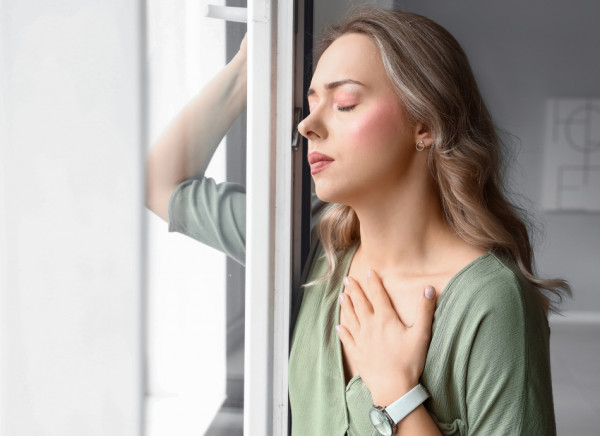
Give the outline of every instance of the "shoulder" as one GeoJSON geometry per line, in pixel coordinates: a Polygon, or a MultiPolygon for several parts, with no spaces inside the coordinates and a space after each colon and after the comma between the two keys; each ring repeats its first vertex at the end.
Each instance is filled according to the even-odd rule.
{"type": "Polygon", "coordinates": [[[549,328],[546,313],[539,301],[537,292],[522,275],[514,263],[494,253],[488,253],[472,263],[457,274],[439,298],[434,320],[434,328],[444,332],[444,336],[450,338],[469,349],[475,345],[485,348],[501,345],[505,350],[514,350],[520,347],[522,352],[534,341],[549,338],[549,328]]]}
{"type": "Polygon", "coordinates": [[[538,302],[535,296],[536,291],[527,281],[513,262],[493,252],[489,252],[468,265],[453,278],[442,295],[442,305],[447,300],[449,305],[453,306],[454,310],[460,307],[472,314],[477,313],[482,316],[492,314],[503,317],[515,317],[524,316],[531,310],[537,311],[538,302]]]}
{"type": "Polygon", "coordinates": [[[535,292],[513,262],[493,253],[487,253],[457,274],[439,299],[435,316],[433,337],[428,356],[430,374],[426,374],[427,385],[436,387],[440,400],[431,402],[439,418],[448,422],[459,415],[471,434],[552,434],[553,422],[552,396],[549,366],[549,329],[545,313],[535,297],[535,292]],[[455,379],[460,387],[457,391],[452,388],[446,389],[444,384],[447,378],[455,379]],[[548,432],[528,431],[537,425],[547,426],[548,432]],[[448,402],[457,410],[448,412],[448,402]]]}

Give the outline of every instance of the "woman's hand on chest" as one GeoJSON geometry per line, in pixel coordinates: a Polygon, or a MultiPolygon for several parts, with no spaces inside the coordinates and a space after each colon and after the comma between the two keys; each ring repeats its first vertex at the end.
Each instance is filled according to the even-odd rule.
{"type": "Polygon", "coordinates": [[[364,290],[355,279],[348,277],[344,279],[345,289],[340,296],[341,311],[340,316],[340,324],[337,328],[339,336],[343,344],[345,355],[371,392],[375,405],[387,406],[414,387],[418,383],[424,367],[431,336],[431,328],[437,295],[434,288],[428,287],[422,292],[413,325],[407,326],[401,321],[379,276],[373,271],[369,269],[364,290]]]}

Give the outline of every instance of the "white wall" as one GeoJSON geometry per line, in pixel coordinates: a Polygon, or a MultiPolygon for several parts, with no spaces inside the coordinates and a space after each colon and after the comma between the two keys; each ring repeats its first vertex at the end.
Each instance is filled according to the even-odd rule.
{"type": "Polygon", "coordinates": [[[142,421],[141,310],[142,280],[142,170],[141,45],[142,1],[98,0],[3,0],[0,6],[0,284],[0,434],[14,436],[140,435],[142,421]]]}
{"type": "Polygon", "coordinates": [[[531,0],[526,2],[515,0],[488,2],[473,0],[454,1],[440,0],[404,0],[369,2],[338,0],[315,3],[315,34],[318,35],[324,22],[337,21],[348,6],[360,3],[376,3],[383,6],[387,3],[396,8],[419,13],[429,17],[446,27],[459,41],[468,55],[487,103],[499,128],[514,135],[514,145],[518,153],[511,180],[514,189],[529,198],[532,203],[528,207],[545,231],[538,239],[537,247],[538,267],[543,276],[561,276],[569,280],[573,288],[575,298],[564,302],[563,309],[571,311],[572,317],[593,311],[593,317],[600,318],[600,294],[598,290],[598,270],[600,266],[600,214],[578,213],[547,213],[541,210],[543,169],[543,150],[545,135],[545,103],[547,98],[566,97],[600,97],[600,59],[598,55],[600,3],[583,0],[531,0]]]}

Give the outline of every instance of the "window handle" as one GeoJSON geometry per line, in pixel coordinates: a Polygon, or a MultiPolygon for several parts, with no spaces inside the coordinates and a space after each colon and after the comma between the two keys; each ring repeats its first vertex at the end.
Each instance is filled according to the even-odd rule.
{"type": "Polygon", "coordinates": [[[292,133],[292,147],[294,150],[298,150],[300,146],[301,140],[301,135],[298,129],[298,124],[302,121],[303,117],[303,112],[302,108],[296,107],[294,109],[294,119],[292,128],[293,132],[292,133]]]}
{"type": "Polygon", "coordinates": [[[212,18],[222,19],[226,21],[238,22],[247,23],[247,8],[241,7],[229,7],[210,4],[206,6],[205,12],[205,16],[212,18]]]}

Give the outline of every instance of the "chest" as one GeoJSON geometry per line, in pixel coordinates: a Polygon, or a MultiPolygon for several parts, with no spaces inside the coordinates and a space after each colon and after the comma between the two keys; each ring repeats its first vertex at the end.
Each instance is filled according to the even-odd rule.
{"type": "MultiPolygon", "coordinates": [[[[416,316],[416,312],[420,298],[420,292],[410,292],[405,289],[400,289],[396,292],[390,292],[390,302],[403,324],[410,327],[414,322],[416,316]]],[[[348,352],[344,344],[340,342],[340,345],[342,353],[344,373],[346,383],[359,374],[359,369],[356,363],[348,352]]],[[[344,317],[344,313],[338,307],[339,324],[346,325],[346,321],[344,317]]]]}
{"type": "MultiPolygon", "coordinates": [[[[418,309],[425,287],[432,286],[437,290],[438,294],[442,291],[451,278],[451,275],[441,274],[424,276],[404,277],[392,274],[382,277],[383,285],[389,298],[390,303],[402,323],[408,327],[414,324],[418,309]]],[[[360,373],[356,363],[346,349],[342,343],[341,346],[345,378],[347,382],[360,373]]],[[[349,275],[358,281],[365,294],[368,295],[368,288],[369,284],[366,278],[366,268],[364,271],[358,266],[350,266],[349,275]]],[[[339,323],[345,325],[344,313],[338,309],[339,323]]]]}

